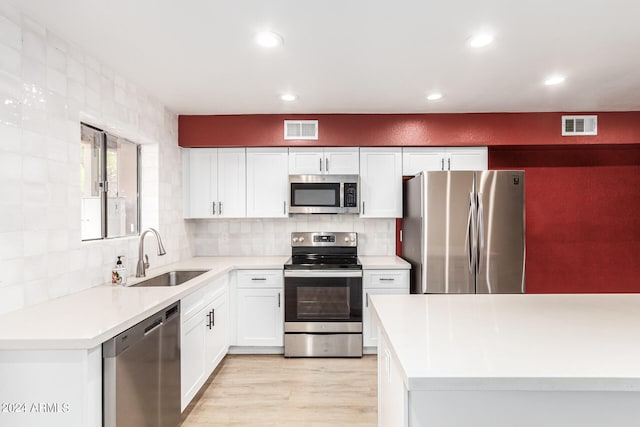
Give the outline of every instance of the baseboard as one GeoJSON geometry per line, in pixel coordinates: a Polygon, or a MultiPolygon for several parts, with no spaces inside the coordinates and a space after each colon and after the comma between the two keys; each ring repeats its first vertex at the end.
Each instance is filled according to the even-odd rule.
{"type": "Polygon", "coordinates": [[[284,346],[271,346],[267,347],[259,346],[230,346],[227,354],[284,354],[284,346]]]}

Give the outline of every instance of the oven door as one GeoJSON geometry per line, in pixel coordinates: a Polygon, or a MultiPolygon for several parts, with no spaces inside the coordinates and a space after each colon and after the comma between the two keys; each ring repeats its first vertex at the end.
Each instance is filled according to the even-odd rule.
{"type": "Polygon", "coordinates": [[[311,332],[328,333],[332,332],[345,333],[354,332],[358,333],[362,331],[362,271],[322,270],[285,270],[285,332],[311,332]]]}

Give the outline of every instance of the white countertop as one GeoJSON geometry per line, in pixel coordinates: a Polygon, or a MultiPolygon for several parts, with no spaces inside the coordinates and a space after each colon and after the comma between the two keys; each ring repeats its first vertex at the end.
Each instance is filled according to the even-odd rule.
{"type": "Polygon", "coordinates": [[[398,361],[408,390],[607,390],[640,391],[640,294],[547,294],[536,295],[372,295],[371,299],[373,315],[386,339],[393,357],[398,361]]]}
{"type": "Polygon", "coordinates": [[[401,258],[396,256],[359,256],[360,263],[361,263],[364,269],[409,269],[412,267],[408,262],[401,258]]]}
{"type": "Polygon", "coordinates": [[[98,345],[165,307],[211,282],[215,278],[235,269],[282,269],[288,256],[276,256],[274,257],[197,257],[158,268],[147,270],[147,278],[128,277],[127,286],[102,285],[0,316],[0,350],[59,349],[89,349],[98,345]],[[135,283],[171,270],[183,270],[186,269],[209,269],[211,270],[179,286],[163,287],[130,287],[135,283]]]}

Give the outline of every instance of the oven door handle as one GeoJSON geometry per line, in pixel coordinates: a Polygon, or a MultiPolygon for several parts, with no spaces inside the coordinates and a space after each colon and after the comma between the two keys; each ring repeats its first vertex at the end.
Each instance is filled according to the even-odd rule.
{"type": "Polygon", "coordinates": [[[341,278],[362,277],[362,271],[360,270],[355,271],[333,270],[285,270],[284,273],[284,277],[301,278],[318,278],[331,277],[335,278],[337,277],[341,278]]]}

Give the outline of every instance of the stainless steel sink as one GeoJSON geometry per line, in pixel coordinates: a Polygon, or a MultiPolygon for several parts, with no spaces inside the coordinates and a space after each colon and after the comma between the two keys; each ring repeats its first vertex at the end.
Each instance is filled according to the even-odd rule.
{"type": "Polygon", "coordinates": [[[180,285],[187,281],[196,277],[209,271],[210,270],[176,270],[167,272],[158,276],[147,279],[132,286],[151,287],[174,286],[180,285]]]}

